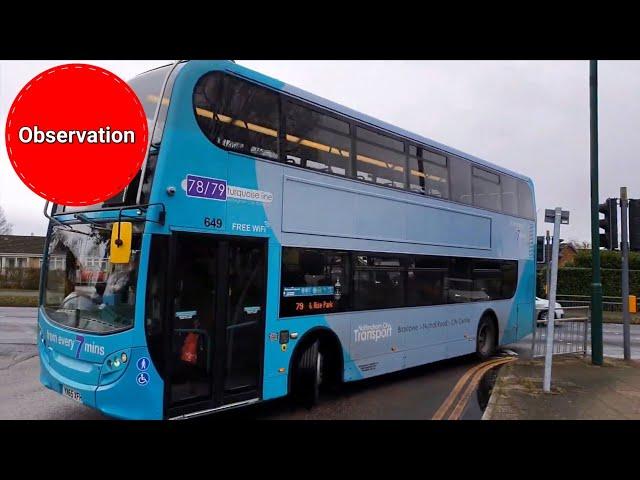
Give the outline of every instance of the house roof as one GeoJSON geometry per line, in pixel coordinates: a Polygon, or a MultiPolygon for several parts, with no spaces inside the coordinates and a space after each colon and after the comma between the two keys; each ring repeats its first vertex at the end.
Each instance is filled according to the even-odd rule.
{"type": "Polygon", "coordinates": [[[560,251],[571,250],[575,253],[577,253],[577,249],[573,244],[569,243],[561,243],[559,247],[560,251]]]}
{"type": "Polygon", "coordinates": [[[32,236],[10,235],[0,235],[0,255],[5,254],[25,254],[42,255],[44,250],[45,242],[45,236],[32,236]]]}

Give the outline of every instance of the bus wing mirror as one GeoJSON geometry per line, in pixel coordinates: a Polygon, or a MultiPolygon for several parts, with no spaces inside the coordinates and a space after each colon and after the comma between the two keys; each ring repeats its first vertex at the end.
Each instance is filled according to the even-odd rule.
{"type": "Polygon", "coordinates": [[[115,264],[127,264],[130,260],[132,245],[132,222],[116,222],[112,225],[110,248],[110,263],[115,264]]]}

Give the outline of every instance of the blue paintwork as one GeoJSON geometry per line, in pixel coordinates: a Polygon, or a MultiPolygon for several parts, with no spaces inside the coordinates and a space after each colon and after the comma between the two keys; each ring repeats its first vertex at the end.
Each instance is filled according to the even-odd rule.
{"type": "Polygon", "coordinates": [[[93,335],[85,333],[78,334],[71,330],[62,328],[48,320],[43,308],[38,311],[40,366],[41,364],[40,380],[43,385],[61,394],[63,384],[81,393],[83,404],[96,408],[113,417],[127,419],[163,419],[163,402],[164,382],[152,363],[146,371],[150,376],[149,384],[141,388],[135,381],[136,368],[135,363],[140,356],[149,357],[144,329],[144,322],[139,320],[143,318],[149,253],[151,235],[145,234],[142,241],[141,254],[136,291],[135,323],[133,327],[125,331],[108,335],[93,335]],[[116,372],[106,364],[107,360],[123,352],[127,354],[128,362],[116,372]],[[92,353],[83,349],[78,350],[80,342],[76,340],[77,334],[83,337],[83,344],[93,344],[99,346],[104,353],[92,353]]]}
{"type": "MultiPolygon", "coordinates": [[[[146,223],[142,244],[134,326],[125,332],[101,336],[83,334],[86,341],[103,345],[105,355],[82,353],[75,360],[73,348],[51,341],[40,342],[42,384],[60,393],[62,383],[82,393],[83,402],[117,418],[163,418],[163,381],[152,363],[148,369],[149,384],[138,386],[136,361],[143,356],[151,358],[147,350],[143,318],[151,236],[179,231],[268,238],[267,295],[262,400],[286,396],[291,356],[307,331],[319,328],[332,329],[343,347],[344,379],[350,381],[473,352],[478,321],[485,310],[492,310],[498,318],[501,343],[509,343],[531,332],[535,290],[535,222],[414,194],[356,182],[279,163],[255,159],[219,149],[208,140],[197,125],[192,105],[193,88],[200,77],[213,70],[226,70],[404,136],[410,137],[526,180],[533,189],[530,179],[340,106],[230,62],[216,61],[194,61],[186,63],[176,77],[161,145],[150,202],[166,205],[166,224],[146,223]],[[519,264],[519,286],[513,299],[490,302],[308,316],[279,319],[281,246],[285,245],[390,252],[517,259],[519,264]],[[229,186],[269,192],[271,201],[253,201],[228,198],[224,201],[186,196],[186,175],[225,180],[229,186]],[[117,374],[107,370],[105,362],[107,357],[123,350],[130,356],[127,367],[117,374]],[[299,334],[284,352],[273,334],[285,329],[299,334]],[[204,217],[222,219],[221,229],[205,225],[204,217]],[[176,188],[173,196],[166,194],[169,187],[176,188]]],[[[76,334],[51,324],[41,308],[38,322],[44,334],[72,337],[76,334]]],[[[87,217],[116,219],[117,212],[94,212],[87,217]]],[[[151,207],[146,218],[157,219],[160,207],[151,207]]],[[[58,218],[72,221],[72,214],[58,218]]]]}

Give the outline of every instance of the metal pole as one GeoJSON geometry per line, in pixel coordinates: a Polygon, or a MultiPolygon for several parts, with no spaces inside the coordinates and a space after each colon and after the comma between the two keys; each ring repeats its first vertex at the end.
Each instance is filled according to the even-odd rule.
{"type": "Polygon", "coordinates": [[[628,232],[628,206],[627,187],[621,187],[620,192],[621,224],[621,249],[622,271],[622,283],[621,281],[622,293],[623,321],[623,331],[624,359],[629,361],[631,357],[630,348],[630,324],[629,301],[629,255],[628,232]]]}
{"type": "Polygon", "coordinates": [[[585,316],[586,317],[584,321],[583,340],[583,355],[587,355],[588,351],[588,322],[589,324],[591,318],[590,311],[587,307],[587,312],[585,316]]]}
{"type": "Polygon", "coordinates": [[[546,255],[546,279],[545,292],[548,300],[549,290],[550,278],[550,274],[551,244],[551,239],[549,229],[546,232],[545,257],[546,255]]]}
{"type": "Polygon", "coordinates": [[[602,290],[600,266],[599,211],[598,172],[598,111],[597,80],[597,60],[590,60],[590,152],[591,174],[591,201],[592,267],[591,323],[592,361],[593,365],[602,365],[603,361],[602,311],[602,290]]]}
{"type": "Polygon", "coordinates": [[[559,246],[560,230],[562,210],[559,206],[555,209],[554,230],[552,248],[552,259],[550,292],[548,297],[549,305],[547,320],[547,331],[544,375],[543,390],[550,393],[551,383],[551,372],[553,351],[554,337],[555,303],[556,299],[559,246]]]}
{"type": "Polygon", "coordinates": [[[534,358],[536,354],[536,339],[538,320],[537,316],[537,312],[534,311],[533,320],[532,342],[531,343],[531,358],[534,358]]]}

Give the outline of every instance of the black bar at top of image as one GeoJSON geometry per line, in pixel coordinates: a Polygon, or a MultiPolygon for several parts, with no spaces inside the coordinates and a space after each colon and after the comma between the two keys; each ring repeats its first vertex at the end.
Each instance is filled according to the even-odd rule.
{"type": "Polygon", "coordinates": [[[137,18],[130,12],[101,12],[84,21],[66,18],[60,21],[46,15],[36,18],[30,14],[16,20],[13,33],[7,29],[0,44],[0,59],[70,60],[91,59],[101,60],[208,59],[389,59],[500,59],[547,59],[640,59],[640,45],[636,37],[637,27],[625,24],[634,16],[616,15],[615,23],[609,14],[599,7],[597,26],[572,11],[564,15],[558,4],[549,12],[537,6],[533,10],[524,6],[501,7],[492,13],[487,5],[465,6],[463,12],[439,13],[430,6],[423,22],[411,20],[422,10],[415,7],[415,12],[399,7],[395,15],[386,8],[373,8],[371,13],[357,7],[352,14],[331,6],[308,15],[297,8],[273,7],[266,12],[257,11],[252,4],[253,13],[241,12],[237,4],[217,5],[200,10],[195,7],[181,11],[167,11],[160,7],[146,10],[137,18]]]}

